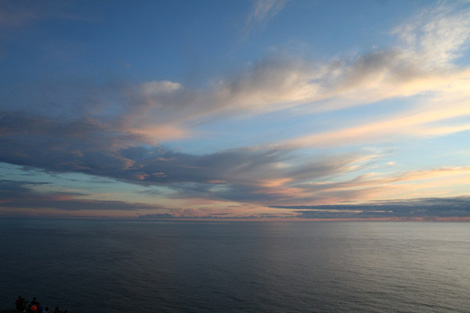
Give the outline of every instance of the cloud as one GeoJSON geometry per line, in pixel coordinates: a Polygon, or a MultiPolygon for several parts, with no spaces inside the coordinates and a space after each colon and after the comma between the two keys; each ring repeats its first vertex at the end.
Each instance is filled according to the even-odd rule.
{"type": "Polygon", "coordinates": [[[397,217],[401,218],[420,217],[470,217],[470,197],[464,196],[460,197],[440,198],[423,198],[407,200],[381,201],[370,204],[328,205],[306,206],[276,206],[276,208],[280,208],[296,210],[298,217],[305,218],[381,218],[385,217],[390,218],[397,217]]]}
{"type": "MultiPolygon", "coordinates": [[[[399,125],[400,135],[420,136],[424,134],[441,135],[467,130],[468,122],[457,125],[428,125],[441,120],[468,114],[464,107],[469,95],[467,86],[470,79],[470,69],[453,64],[468,45],[470,25],[464,18],[469,13],[468,9],[456,10],[436,8],[417,16],[418,22],[406,23],[392,32],[399,37],[395,48],[376,49],[351,58],[334,58],[320,62],[311,60],[285,57],[273,57],[255,62],[226,77],[218,79],[210,86],[204,89],[193,89],[176,82],[167,80],[103,85],[94,85],[82,82],[65,85],[34,87],[30,90],[0,99],[14,111],[27,102],[27,110],[38,110],[47,102],[56,103],[54,112],[63,112],[61,116],[75,114],[66,120],[91,120],[113,131],[136,137],[148,144],[157,145],[166,141],[191,138],[200,135],[193,131],[195,125],[243,114],[254,115],[295,108],[300,113],[313,114],[356,106],[369,105],[378,101],[395,98],[421,97],[420,104],[401,114],[353,127],[310,136],[294,138],[292,144],[320,146],[350,143],[353,132],[355,142],[373,142],[390,137],[394,125],[399,125]],[[37,99],[26,98],[32,91],[45,95],[37,99]],[[417,43],[408,39],[414,32],[417,43]],[[443,48],[434,49],[431,40],[437,47],[443,42],[443,48]],[[405,116],[412,114],[414,121],[405,116]],[[448,104],[439,107],[438,102],[448,104]],[[433,113],[435,117],[431,118],[428,113],[433,113]],[[435,53],[442,56],[431,57],[435,53]]],[[[284,2],[268,2],[257,3],[260,8],[256,16],[268,16],[270,11],[283,6],[284,2]]],[[[53,114],[49,106],[36,113],[46,118],[53,114]]]]}
{"type": "Polygon", "coordinates": [[[84,198],[87,194],[72,192],[50,192],[46,193],[35,191],[34,186],[45,183],[30,182],[24,181],[0,180],[0,208],[17,209],[53,209],[62,211],[111,210],[117,210],[132,211],[142,209],[159,209],[159,206],[154,206],[137,203],[132,203],[120,201],[109,201],[91,200],[84,198]]]}
{"type": "Polygon", "coordinates": [[[76,20],[81,18],[73,14],[67,13],[72,11],[71,7],[72,3],[68,2],[46,0],[42,1],[26,0],[22,1],[8,0],[0,0],[0,30],[8,28],[18,28],[23,27],[32,23],[51,18],[70,19],[76,20]]]}
{"type": "Polygon", "coordinates": [[[443,4],[434,8],[424,10],[410,21],[394,29],[392,33],[397,34],[402,41],[409,47],[406,52],[410,57],[418,59],[427,69],[432,69],[452,66],[452,61],[461,56],[461,49],[468,46],[470,23],[468,17],[469,9],[463,9],[458,6],[447,5],[443,4]]]}
{"type": "Polygon", "coordinates": [[[360,175],[350,180],[337,181],[333,182],[324,181],[318,182],[309,182],[296,185],[296,187],[302,189],[304,194],[310,197],[294,199],[299,203],[311,203],[312,201],[318,203],[339,203],[347,201],[359,201],[363,202],[378,199],[386,199],[402,197],[404,195],[411,196],[415,196],[421,192],[421,195],[439,190],[444,194],[446,186],[458,186],[470,178],[470,167],[444,167],[427,170],[418,170],[400,173],[384,174],[372,173],[364,175],[360,175]],[[410,190],[414,190],[414,194],[410,194],[410,190]]]}
{"type": "Polygon", "coordinates": [[[256,0],[255,3],[254,9],[251,15],[250,19],[257,22],[262,21],[268,18],[272,18],[275,15],[279,13],[279,12],[288,1],[289,0],[256,0]]]}
{"type": "MultiPolygon", "coordinates": [[[[470,130],[470,107],[468,104],[468,98],[470,95],[466,89],[458,90],[454,84],[450,91],[436,96],[432,99],[428,99],[414,108],[403,112],[397,113],[371,121],[363,122],[356,126],[316,134],[308,135],[288,140],[283,143],[288,146],[305,147],[312,146],[321,147],[351,145],[367,143],[387,142],[400,141],[404,136],[411,137],[427,137],[427,138],[446,135],[470,130]]],[[[447,82],[452,85],[452,79],[447,82]]]]}
{"type": "Polygon", "coordinates": [[[335,58],[318,62],[310,60],[280,59],[270,59],[259,62],[228,83],[223,84],[220,89],[231,95],[235,103],[243,103],[248,108],[258,108],[262,107],[266,110],[282,107],[290,107],[306,104],[304,109],[314,112],[339,109],[352,106],[363,105],[391,98],[415,96],[430,92],[438,93],[447,88],[450,80],[459,85],[465,85],[469,77],[469,69],[456,67],[454,63],[468,47],[470,30],[470,23],[467,18],[470,12],[469,8],[461,8],[457,5],[453,7],[438,7],[431,10],[427,10],[403,25],[392,30],[391,42],[395,41],[395,47],[387,48],[375,48],[368,52],[351,58],[335,58]]]}
{"type": "Polygon", "coordinates": [[[355,164],[364,160],[364,155],[337,156],[310,160],[296,155],[293,150],[264,147],[241,148],[222,151],[204,155],[196,155],[173,151],[162,146],[148,146],[143,138],[115,128],[111,125],[93,120],[66,122],[58,118],[46,118],[17,112],[4,112],[0,122],[0,144],[5,150],[0,156],[0,162],[43,169],[47,171],[59,173],[74,172],[110,178],[141,185],[155,185],[166,186],[180,192],[176,196],[199,197],[214,197],[219,199],[260,201],[270,198],[274,201],[280,197],[292,197],[296,190],[289,184],[319,179],[348,172],[357,169],[355,164]]]}
{"type": "Polygon", "coordinates": [[[160,214],[152,214],[140,215],[139,218],[144,219],[195,219],[228,220],[249,220],[254,219],[258,220],[263,219],[281,219],[279,218],[287,219],[295,217],[295,216],[288,214],[281,215],[279,214],[269,214],[269,213],[250,215],[236,215],[228,213],[215,213],[208,215],[176,215],[168,213],[160,214]]]}
{"type": "Polygon", "coordinates": [[[390,50],[376,50],[360,56],[350,63],[343,61],[328,65],[331,69],[319,79],[322,98],[310,98],[311,104],[302,106],[302,110],[317,112],[323,110],[335,110],[353,106],[364,105],[387,99],[415,97],[416,101],[409,109],[384,117],[377,117],[371,120],[355,122],[357,125],[315,134],[302,136],[283,143],[291,147],[326,147],[400,140],[405,136],[414,137],[435,137],[470,130],[470,111],[468,103],[470,96],[468,85],[470,81],[470,68],[454,64],[469,46],[470,23],[467,18],[470,12],[468,9],[457,10],[449,7],[439,7],[421,14],[413,21],[396,28],[392,33],[399,35],[402,45],[390,50]],[[330,82],[327,87],[323,82],[330,82]]]}
{"type": "Polygon", "coordinates": [[[258,27],[262,27],[271,19],[275,17],[290,0],[255,0],[253,8],[249,15],[245,24],[243,35],[244,39],[252,33],[254,29],[258,27]]]}
{"type": "Polygon", "coordinates": [[[0,3],[0,29],[5,28],[19,27],[41,18],[41,13],[35,7],[31,1],[27,2],[23,2],[20,6],[17,1],[10,1],[2,0],[0,3]],[[23,6],[24,3],[28,3],[28,6],[23,6]]]}
{"type": "Polygon", "coordinates": [[[95,120],[89,119],[74,121],[66,121],[56,118],[46,118],[19,112],[7,112],[1,113],[0,124],[1,135],[0,144],[4,150],[1,160],[6,163],[30,166],[60,172],[86,171],[90,169],[102,166],[108,168],[121,168],[129,166],[128,160],[119,156],[119,149],[132,145],[137,136],[117,131],[105,124],[95,120]]]}
{"type": "MultiPolygon", "coordinates": [[[[234,74],[217,80],[207,88],[193,89],[173,81],[124,82],[119,84],[98,84],[79,82],[45,84],[2,96],[0,118],[0,162],[37,168],[56,173],[76,172],[105,177],[145,186],[165,186],[175,191],[174,197],[199,198],[265,204],[322,204],[397,196],[405,189],[399,184],[444,176],[452,180],[468,173],[468,168],[452,168],[384,175],[380,177],[361,175],[349,180],[339,181],[339,177],[364,169],[363,163],[375,162],[381,156],[360,153],[325,157],[301,158],[296,150],[305,147],[328,147],[399,140],[406,136],[422,137],[439,136],[470,130],[468,119],[470,115],[469,96],[470,69],[456,63],[469,44],[470,23],[465,19],[470,11],[440,7],[426,12],[392,31],[398,43],[392,48],[377,48],[351,58],[336,57],[322,62],[297,58],[273,57],[251,63],[234,74]],[[372,105],[381,100],[412,97],[419,99],[413,107],[386,117],[375,117],[346,127],[299,137],[271,145],[226,150],[204,155],[195,155],[165,148],[166,141],[199,136],[194,130],[198,124],[245,114],[255,115],[284,110],[296,110],[301,113],[314,114],[356,106],[372,105]]],[[[24,200],[14,200],[17,206],[65,208],[67,197],[68,209],[108,207],[125,208],[151,208],[137,204],[79,199],[79,194],[60,194],[38,195],[25,184],[18,184],[15,189],[28,195],[24,200]]],[[[282,9],[287,1],[257,1],[251,19],[252,25],[266,21],[282,9]]],[[[429,188],[423,183],[418,192],[429,192],[429,188]]]]}
{"type": "Polygon", "coordinates": [[[218,219],[237,218],[290,218],[294,217],[307,218],[380,218],[447,217],[470,217],[470,198],[465,196],[457,197],[424,198],[412,199],[375,201],[371,203],[361,204],[319,205],[272,205],[272,209],[283,209],[276,211],[269,211],[269,207],[264,213],[255,207],[247,207],[244,214],[240,214],[240,207],[227,208],[223,210],[213,207],[190,209],[171,209],[169,214],[168,209],[157,205],[152,205],[119,201],[90,200],[86,198],[87,194],[76,192],[38,192],[35,187],[50,183],[4,180],[0,180],[0,210],[20,213],[24,210],[46,210],[55,214],[61,212],[87,212],[91,211],[104,212],[109,210],[116,211],[152,212],[159,211],[164,213],[154,213],[142,214],[141,218],[214,218],[218,219]]]}
{"type": "MultiPolygon", "coordinates": [[[[357,106],[369,105],[382,100],[415,96],[421,97],[427,101],[435,96],[434,102],[441,101],[454,102],[456,92],[464,99],[468,98],[468,82],[470,78],[470,69],[456,66],[455,63],[468,46],[470,29],[470,23],[464,18],[470,14],[469,9],[445,9],[439,7],[421,14],[417,17],[417,21],[407,23],[391,32],[395,37],[396,46],[392,48],[376,48],[361,55],[342,59],[338,57],[318,62],[312,60],[281,57],[273,57],[255,62],[247,66],[231,76],[220,79],[207,90],[190,90],[176,82],[147,82],[141,88],[147,90],[142,97],[142,111],[134,115],[135,123],[148,120],[152,116],[154,122],[160,123],[164,120],[169,121],[181,127],[192,123],[230,116],[234,114],[262,114],[268,112],[294,108],[302,112],[311,114],[357,106]],[[149,86],[155,86],[155,92],[148,92],[149,86]],[[406,39],[415,34],[414,40],[406,39]]],[[[459,127],[435,129],[430,130],[436,135],[450,133],[466,129],[465,124],[459,127]]],[[[419,134],[429,130],[425,128],[416,130],[410,129],[409,133],[419,134]]],[[[423,109],[421,105],[404,114],[414,114],[413,110],[423,109]]],[[[454,111],[453,103],[447,106],[447,111],[454,111]]],[[[431,111],[436,107],[430,106],[424,109],[431,111]]]]}

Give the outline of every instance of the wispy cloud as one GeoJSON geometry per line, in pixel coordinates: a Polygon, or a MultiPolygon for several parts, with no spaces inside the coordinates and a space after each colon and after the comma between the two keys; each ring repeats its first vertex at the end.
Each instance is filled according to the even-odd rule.
{"type": "Polygon", "coordinates": [[[354,201],[365,202],[376,199],[386,199],[403,198],[406,194],[410,197],[423,196],[434,192],[439,189],[443,196],[456,196],[444,188],[447,186],[457,186],[470,178],[470,167],[445,167],[427,170],[419,170],[400,173],[384,174],[376,174],[372,173],[358,176],[353,179],[345,181],[310,183],[297,184],[297,188],[303,189],[303,194],[307,194],[312,198],[296,199],[292,200],[301,203],[307,203],[312,200],[325,203],[335,203],[349,201],[354,201]],[[410,189],[414,190],[413,194],[409,193],[410,189]]]}
{"type": "Polygon", "coordinates": [[[470,107],[466,99],[469,95],[467,90],[454,90],[454,92],[444,93],[426,101],[412,109],[385,117],[377,118],[377,120],[370,122],[366,121],[359,125],[317,134],[307,135],[284,142],[285,145],[292,147],[326,147],[370,143],[399,141],[405,137],[419,137],[430,138],[470,130],[470,107]]]}
{"type": "Polygon", "coordinates": [[[242,38],[245,39],[257,28],[263,28],[269,20],[275,17],[290,0],[255,0],[253,7],[250,13],[247,18],[243,32],[242,38]]]}
{"type": "Polygon", "coordinates": [[[251,15],[250,14],[250,19],[256,22],[260,22],[267,19],[267,18],[271,18],[277,14],[289,0],[256,0],[255,2],[254,9],[251,15]]]}
{"type": "Polygon", "coordinates": [[[43,1],[35,1],[27,0],[23,1],[7,0],[0,0],[0,30],[8,28],[16,28],[23,27],[29,24],[50,18],[71,19],[75,20],[78,19],[84,19],[72,13],[67,13],[72,11],[70,2],[52,1],[47,0],[43,1]]]}
{"type": "Polygon", "coordinates": [[[153,206],[137,203],[132,203],[121,201],[92,200],[84,198],[87,194],[67,192],[56,192],[42,193],[35,190],[34,186],[38,184],[34,182],[4,180],[0,180],[0,208],[22,211],[20,209],[49,209],[63,211],[76,211],[95,210],[99,211],[116,210],[132,211],[142,209],[150,209],[154,210],[159,208],[157,205],[153,206]]]}
{"type": "Polygon", "coordinates": [[[322,179],[356,170],[358,164],[374,157],[361,155],[337,156],[310,160],[296,156],[293,150],[272,148],[244,148],[228,150],[205,155],[196,155],[174,151],[160,147],[145,146],[145,140],[135,135],[120,132],[105,124],[99,124],[93,121],[66,123],[59,119],[45,119],[16,113],[8,113],[0,121],[2,132],[0,143],[5,152],[0,157],[0,161],[18,165],[45,169],[50,172],[75,172],[106,177],[140,185],[166,186],[176,191],[175,197],[199,197],[221,199],[233,201],[272,202],[297,196],[304,196],[305,191],[292,185],[322,179]]]}
{"type": "MultiPolygon", "coordinates": [[[[434,137],[470,130],[470,89],[470,68],[457,62],[469,44],[470,25],[468,9],[459,10],[449,7],[438,7],[420,14],[414,20],[396,28],[392,32],[395,46],[391,48],[377,48],[351,58],[334,58],[321,62],[306,59],[273,57],[250,64],[231,76],[221,78],[205,89],[190,88],[181,83],[167,80],[103,85],[84,83],[57,84],[50,88],[35,87],[43,97],[30,97],[30,90],[1,99],[0,130],[1,162],[43,169],[53,173],[75,172],[110,178],[142,186],[165,186],[174,192],[170,197],[204,201],[247,203],[261,207],[278,203],[284,205],[338,203],[402,197],[412,184],[418,194],[423,195],[434,191],[439,179],[451,180],[452,186],[463,182],[469,175],[469,167],[447,167],[392,174],[363,174],[367,166],[383,157],[372,153],[352,153],[345,155],[298,157],[297,149],[308,147],[335,147],[348,145],[381,143],[411,137],[434,137]],[[389,99],[405,99],[409,97],[417,99],[411,107],[394,114],[360,120],[344,128],[333,123],[331,130],[300,136],[281,142],[263,143],[259,146],[226,150],[200,155],[165,148],[164,142],[196,136],[195,125],[243,114],[258,115],[273,111],[292,110],[306,114],[315,114],[357,106],[373,105],[377,102],[389,99]],[[54,110],[43,102],[55,104],[54,110]]],[[[39,195],[25,184],[19,184],[15,188],[29,197],[13,200],[18,207],[44,207],[69,209],[106,207],[152,209],[148,205],[82,199],[76,194],[60,194],[39,195]]],[[[288,1],[257,1],[247,23],[248,33],[277,14],[288,1]]],[[[12,20],[2,19],[6,24],[26,23],[36,17],[13,15],[12,20]]],[[[10,182],[3,195],[8,204],[7,192],[13,190],[10,182]]],[[[199,211],[190,214],[201,216],[206,213],[199,211]]]]}
{"type": "MultiPolygon", "coordinates": [[[[396,47],[388,49],[376,49],[349,59],[333,59],[326,62],[292,58],[270,58],[256,62],[231,76],[220,79],[207,89],[193,89],[173,81],[150,81],[139,84],[125,84],[110,86],[76,86],[70,87],[77,99],[64,99],[62,94],[48,94],[49,101],[59,102],[64,109],[69,105],[71,110],[76,110],[76,103],[80,102],[82,118],[95,121],[122,132],[146,139],[148,143],[155,145],[165,141],[194,136],[193,125],[229,117],[235,114],[257,114],[293,108],[308,115],[356,106],[370,105],[376,102],[393,98],[422,97],[418,104],[406,111],[393,116],[346,129],[292,139],[297,144],[324,145],[326,140],[332,145],[350,142],[351,133],[355,133],[356,142],[363,136],[369,142],[375,139],[366,137],[373,135],[377,140],[389,136],[394,124],[400,126],[401,135],[421,136],[421,134],[447,134],[468,129],[468,124],[431,126],[430,124],[459,114],[467,115],[464,101],[469,96],[467,87],[470,76],[470,69],[455,65],[455,61],[468,45],[470,26],[464,17],[470,14],[468,9],[457,12],[438,8],[420,15],[417,23],[396,28],[393,33],[399,37],[396,47]],[[422,34],[413,41],[406,39],[415,33],[422,34]],[[438,106],[438,102],[446,102],[445,106],[438,106]],[[414,121],[407,116],[414,116],[414,121]]],[[[257,16],[267,16],[270,11],[283,6],[284,2],[260,2],[257,16]]],[[[5,103],[11,102],[16,109],[15,102],[26,102],[20,99],[3,99],[5,103]]],[[[36,103],[31,103],[30,107],[41,107],[36,103]]],[[[45,95],[51,88],[42,88],[45,95]]]]}
{"type": "MultiPolygon", "coordinates": [[[[182,123],[215,116],[223,116],[239,112],[248,112],[256,114],[289,108],[296,108],[310,114],[331,110],[337,110],[354,106],[362,106],[388,99],[427,95],[426,101],[433,96],[442,100],[458,92],[462,98],[469,96],[467,86],[470,75],[469,68],[455,66],[456,60],[469,44],[470,23],[464,18],[470,14],[468,8],[460,11],[438,8],[419,15],[418,21],[410,26],[397,27],[393,32],[398,38],[396,47],[387,49],[376,49],[350,59],[333,59],[327,62],[317,63],[311,60],[303,60],[292,58],[272,58],[260,61],[233,76],[221,80],[208,91],[189,90],[174,82],[153,82],[155,86],[165,85],[172,88],[146,94],[147,114],[158,108],[161,116],[170,116],[170,120],[182,123]],[[405,39],[416,33],[414,40],[405,39]]],[[[449,111],[455,109],[449,104],[449,111]]]]}
{"type": "Polygon", "coordinates": [[[470,38],[470,22],[468,18],[468,9],[461,10],[458,6],[445,4],[429,9],[425,10],[416,16],[410,21],[395,28],[393,31],[404,43],[407,48],[405,51],[411,58],[415,58],[427,69],[437,69],[452,66],[452,62],[457,58],[461,56],[462,48],[468,48],[468,41],[470,38]]]}
{"type": "Polygon", "coordinates": [[[19,27],[31,22],[40,18],[41,14],[32,6],[25,7],[17,2],[11,1],[2,0],[0,3],[0,29],[3,28],[19,27]]]}

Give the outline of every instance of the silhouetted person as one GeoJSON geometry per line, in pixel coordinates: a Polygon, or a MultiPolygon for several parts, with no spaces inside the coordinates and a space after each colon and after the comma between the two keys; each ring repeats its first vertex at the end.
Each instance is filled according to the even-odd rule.
{"type": "Polygon", "coordinates": [[[22,298],[22,302],[21,307],[22,312],[27,308],[28,302],[25,298],[22,298]]]}
{"type": "Polygon", "coordinates": [[[30,304],[33,305],[37,305],[35,306],[39,305],[39,302],[38,302],[36,297],[34,297],[30,304]]]}
{"type": "Polygon", "coordinates": [[[16,310],[21,312],[25,309],[26,305],[26,300],[21,296],[19,296],[17,300],[15,302],[16,310]]]}
{"type": "Polygon", "coordinates": [[[62,313],[60,310],[59,306],[56,306],[55,311],[54,309],[54,313],[62,313]]]}
{"type": "Polygon", "coordinates": [[[17,300],[15,302],[15,307],[17,311],[21,311],[22,297],[23,296],[19,296],[17,300]]]}

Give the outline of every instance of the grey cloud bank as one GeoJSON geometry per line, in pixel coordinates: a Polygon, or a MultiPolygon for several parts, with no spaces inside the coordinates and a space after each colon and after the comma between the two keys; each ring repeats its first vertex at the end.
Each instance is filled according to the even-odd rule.
{"type": "Polygon", "coordinates": [[[385,201],[368,204],[320,205],[316,206],[273,206],[279,208],[294,210],[303,218],[369,218],[392,217],[408,218],[415,217],[470,217],[470,197],[466,196],[461,197],[439,198],[425,198],[405,200],[385,201]]]}

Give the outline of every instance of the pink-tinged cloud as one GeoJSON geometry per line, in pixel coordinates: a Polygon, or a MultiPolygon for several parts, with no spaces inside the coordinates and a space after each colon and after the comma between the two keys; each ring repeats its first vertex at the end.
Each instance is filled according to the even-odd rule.
{"type": "MultiPolygon", "coordinates": [[[[428,170],[420,170],[389,175],[364,175],[348,181],[338,182],[308,183],[299,185],[299,187],[304,188],[304,192],[309,192],[312,200],[318,198],[325,200],[330,199],[329,204],[347,201],[366,202],[377,199],[391,199],[412,197],[416,197],[416,193],[421,193],[421,195],[429,195],[429,190],[437,188],[447,188],[452,189],[470,178],[470,167],[446,167],[428,170]]],[[[450,191],[444,196],[456,196],[454,192],[450,191]]],[[[304,203],[308,203],[308,198],[303,198],[304,203]]]]}
{"type": "MultiPolygon", "coordinates": [[[[387,50],[377,49],[350,59],[335,59],[319,63],[312,60],[289,58],[273,58],[262,60],[241,70],[233,76],[219,79],[209,89],[199,90],[187,88],[177,82],[165,81],[146,82],[134,87],[129,100],[131,104],[122,120],[123,127],[134,133],[165,140],[187,137],[189,128],[193,123],[229,117],[235,113],[242,114],[261,114],[272,111],[295,108],[303,112],[316,113],[328,110],[337,110],[354,106],[362,106],[386,99],[425,95],[430,96],[438,96],[442,93],[451,93],[453,88],[458,88],[468,96],[467,86],[470,76],[470,70],[466,68],[459,68],[454,63],[467,46],[469,40],[470,26],[466,18],[470,11],[456,12],[449,10],[435,9],[419,16],[419,21],[399,27],[393,33],[399,38],[395,48],[387,50]]],[[[442,133],[454,131],[441,129],[442,133]]]]}
{"type": "Polygon", "coordinates": [[[130,133],[141,136],[145,140],[154,145],[156,145],[162,142],[171,140],[187,138],[193,137],[189,130],[179,127],[175,125],[162,125],[157,125],[138,128],[130,128],[126,130],[130,133]]]}
{"type": "MultiPolygon", "coordinates": [[[[31,101],[27,107],[16,107],[15,98],[0,115],[0,162],[41,169],[53,173],[78,173],[109,178],[143,187],[161,187],[168,193],[156,196],[156,202],[166,205],[125,201],[102,201],[74,193],[40,193],[22,184],[11,189],[6,188],[1,206],[10,210],[39,208],[47,210],[82,211],[100,210],[156,212],[181,217],[234,216],[242,209],[231,205],[246,204],[246,216],[265,216],[267,205],[332,204],[352,201],[365,203],[378,199],[404,199],[415,196],[434,195],[439,187],[443,196],[455,196],[457,190],[469,191],[462,187],[469,175],[467,167],[444,168],[395,174],[359,175],[381,156],[370,154],[366,156],[355,154],[320,157],[314,155],[300,157],[306,147],[335,147],[348,145],[381,143],[408,138],[441,136],[470,130],[470,69],[458,65],[458,58],[468,47],[470,29],[469,10],[459,12],[441,9],[426,12],[415,20],[396,29],[397,45],[390,49],[374,49],[361,55],[350,57],[339,56],[323,62],[285,57],[264,59],[242,68],[234,75],[218,79],[209,87],[198,89],[167,80],[106,86],[87,86],[81,90],[75,85],[69,87],[73,92],[52,93],[52,102],[63,103],[62,112],[38,105],[44,99],[31,101]],[[404,99],[412,96],[417,99],[411,108],[388,116],[373,117],[342,127],[330,122],[331,129],[272,144],[225,150],[199,155],[164,148],[160,143],[195,136],[198,125],[231,118],[236,114],[257,115],[281,110],[312,114],[357,106],[374,105],[377,101],[389,99],[404,99]],[[10,196],[11,190],[22,191],[14,196],[10,196]],[[360,175],[353,179],[344,178],[360,175]]],[[[260,21],[274,15],[284,5],[285,1],[259,1],[253,19],[260,21]]]]}
{"type": "MultiPolygon", "coordinates": [[[[306,147],[313,146],[322,147],[381,142],[402,140],[403,136],[412,137],[430,137],[448,135],[448,134],[470,130],[470,90],[456,90],[453,88],[451,93],[443,93],[433,99],[425,101],[422,105],[410,110],[371,122],[367,121],[360,125],[322,133],[307,135],[287,141],[281,144],[292,147],[306,147]],[[466,118],[467,121],[452,122],[452,118],[466,118]]],[[[468,78],[470,82],[470,74],[468,78]]]]}
{"type": "MultiPolygon", "coordinates": [[[[362,175],[348,181],[330,182],[326,181],[320,182],[296,181],[291,179],[287,180],[276,180],[271,184],[262,183],[253,188],[253,193],[258,194],[270,195],[270,198],[266,197],[259,202],[271,205],[280,205],[313,204],[318,205],[335,204],[345,202],[356,202],[365,203],[378,199],[385,199],[410,198],[418,196],[432,196],[437,189],[441,190],[440,196],[458,196],[453,190],[470,179],[470,167],[445,167],[428,170],[422,170],[384,175],[374,174],[362,175]],[[446,193],[446,188],[450,189],[446,193]]],[[[470,192],[468,188],[463,192],[470,192]]]]}

